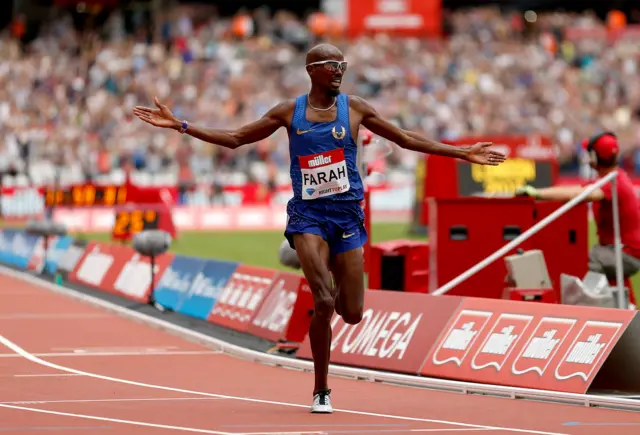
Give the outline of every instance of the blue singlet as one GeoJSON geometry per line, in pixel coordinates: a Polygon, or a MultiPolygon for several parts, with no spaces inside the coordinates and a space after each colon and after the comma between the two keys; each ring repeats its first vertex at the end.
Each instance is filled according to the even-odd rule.
{"type": "Polygon", "coordinates": [[[350,129],[348,96],[344,93],[337,96],[337,117],[331,122],[311,122],[306,119],[307,94],[297,97],[289,135],[290,139],[290,174],[293,186],[294,197],[289,201],[287,209],[288,219],[285,234],[291,246],[295,249],[292,236],[296,233],[307,233],[319,235],[328,242],[332,254],[337,254],[361,247],[367,240],[368,236],[364,227],[364,213],[360,204],[364,197],[364,188],[356,163],[357,145],[352,137],[350,129]]]}

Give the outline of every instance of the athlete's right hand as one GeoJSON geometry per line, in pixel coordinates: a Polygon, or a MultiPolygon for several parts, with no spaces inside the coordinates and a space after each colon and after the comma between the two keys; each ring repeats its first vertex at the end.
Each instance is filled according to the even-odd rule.
{"type": "Polygon", "coordinates": [[[166,105],[160,103],[157,97],[155,97],[154,102],[157,107],[157,109],[141,106],[136,106],[133,110],[133,114],[142,120],[152,125],[157,127],[179,129],[182,124],[173,114],[166,105]]]}

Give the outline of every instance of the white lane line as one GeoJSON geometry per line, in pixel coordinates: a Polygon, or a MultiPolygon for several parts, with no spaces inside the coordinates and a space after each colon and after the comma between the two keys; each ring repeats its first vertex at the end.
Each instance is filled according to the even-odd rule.
{"type": "Polygon", "coordinates": [[[81,414],[53,411],[13,405],[0,404],[0,408],[5,408],[26,411],[46,414],[63,416],[110,422],[138,426],[158,428],[179,431],[192,432],[219,435],[239,435],[230,433],[210,430],[176,426],[158,424],[138,421],[118,419],[81,414]]]}
{"type": "MultiPolygon", "coordinates": [[[[160,356],[187,355],[214,355],[224,353],[221,351],[206,350],[204,351],[148,351],[144,352],[136,351],[108,352],[65,352],[43,353],[35,353],[34,356],[43,357],[79,357],[102,356],[149,356],[147,355],[160,356]]],[[[15,353],[0,353],[0,358],[23,358],[22,356],[15,353]]]]}
{"type": "Polygon", "coordinates": [[[98,314],[76,313],[26,313],[13,313],[11,314],[0,314],[0,320],[21,320],[25,319],[32,320],[47,320],[56,319],[60,320],[79,319],[85,320],[88,319],[98,319],[113,318],[113,315],[107,314],[98,314]]]}
{"type": "Polygon", "coordinates": [[[57,373],[59,374],[17,374],[13,375],[13,377],[20,378],[30,378],[49,377],[75,377],[84,376],[79,374],[57,373]]]}
{"type": "MultiPolygon", "coordinates": [[[[225,395],[216,394],[170,387],[133,381],[117,378],[86,372],[63,366],[41,359],[31,354],[4,336],[0,335],[0,343],[24,358],[37,364],[65,372],[79,374],[86,376],[113,382],[160,390],[211,397],[216,397],[248,402],[302,408],[308,408],[308,405],[304,405],[291,403],[225,395]]],[[[496,426],[490,426],[464,423],[452,421],[400,416],[396,415],[341,409],[335,409],[338,412],[382,418],[443,424],[466,427],[478,428],[507,431],[540,435],[568,435],[561,433],[529,430],[496,426]]]]}
{"type": "Polygon", "coordinates": [[[105,399],[87,399],[65,400],[42,400],[18,401],[0,402],[0,404],[15,405],[57,404],[78,403],[92,403],[115,402],[142,402],[165,401],[201,401],[224,400],[220,398],[204,397],[178,397],[174,398],[127,398],[105,399]]]}
{"type": "MultiPolygon", "coordinates": [[[[438,429],[434,428],[424,429],[413,429],[407,428],[405,429],[369,429],[371,434],[383,434],[386,432],[391,433],[391,432],[395,433],[420,432],[425,433],[429,432],[433,433],[466,432],[488,431],[495,429],[475,428],[450,428],[444,429],[440,428],[438,429]]],[[[338,430],[312,431],[296,431],[284,432],[280,431],[264,432],[244,432],[240,434],[234,434],[237,435],[330,435],[332,432],[337,434],[350,432],[357,433],[366,433],[357,429],[346,431],[338,430]]]]}

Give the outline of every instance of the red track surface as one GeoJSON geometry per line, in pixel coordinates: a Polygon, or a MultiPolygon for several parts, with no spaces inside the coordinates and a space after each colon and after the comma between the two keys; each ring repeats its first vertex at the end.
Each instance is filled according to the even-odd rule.
{"type": "Polygon", "coordinates": [[[309,414],[313,374],[265,366],[219,353],[135,321],[129,320],[14,278],[0,276],[0,432],[9,434],[41,431],[58,435],[83,434],[154,434],[188,432],[218,434],[345,434],[472,433],[487,434],[510,433],[567,434],[636,434],[640,429],[640,414],[636,413],[454,394],[335,378],[330,379],[336,412],[330,416],[309,414]],[[568,427],[564,422],[581,422],[568,427]]]}

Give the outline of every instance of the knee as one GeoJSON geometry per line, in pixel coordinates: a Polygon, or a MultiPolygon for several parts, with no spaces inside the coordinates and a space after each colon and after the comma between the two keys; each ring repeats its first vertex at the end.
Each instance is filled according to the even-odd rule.
{"type": "Polygon", "coordinates": [[[362,320],[363,314],[363,310],[361,309],[359,310],[349,310],[345,312],[342,313],[342,317],[345,323],[353,325],[358,324],[362,320]]]}
{"type": "Polygon", "coordinates": [[[335,302],[333,298],[330,294],[328,294],[317,297],[314,303],[314,312],[316,316],[330,320],[333,315],[335,308],[335,302]]]}

